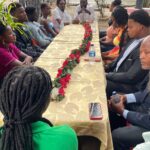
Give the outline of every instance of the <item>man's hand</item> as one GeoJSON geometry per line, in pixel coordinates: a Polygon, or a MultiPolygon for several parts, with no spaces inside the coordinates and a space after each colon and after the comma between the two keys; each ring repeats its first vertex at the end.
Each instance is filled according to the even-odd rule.
{"type": "Polygon", "coordinates": [[[81,8],[81,9],[78,13],[79,16],[84,10],[84,8],[81,8]]]}
{"type": "Polygon", "coordinates": [[[101,43],[101,41],[105,41],[106,40],[106,36],[105,36],[101,38],[100,41],[101,43]]]}
{"type": "MultiPolygon", "coordinates": [[[[124,102],[122,103],[125,104],[127,100],[127,99],[125,95],[118,94],[120,101],[124,102]]],[[[113,101],[114,101],[114,97],[112,95],[110,100],[113,101]]]]}
{"type": "Polygon", "coordinates": [[[78,13],[79,16],[82,12],[89,13],[87,14],[91,15],[91,12],[85,8],[84,7],[82,8],[81,9],[78,13]]]}
{"type": "Polygon", "coordinates": [[[91,15],[91,12],[89,10],[85,9],[84,11],[90,15],[91,15]]]}
{"type": "Polygon", "coordinates": [[[81,22],[77,19],[76,19],[71,22],[74,24],[79,24],[81,22]]]}
{"type": "Polygon", "coordinates": [[[67,22],[63,24],[65,25],[63,26],[70,25],[70,24],[71,23],[67,22]]]}
{"type": "Polygon", "coordinates": [[[125,106],[124,105],[124,101],[122,100],[121,99],[119,103],[115,103],[114,100],[110,100],[109,105],[110,108],[117,113],[121,114],[122,116],[125,106]]]}
{"type": "Polygon", "coordinates": [[[113,40],[105,37],[106,38],[101,38],[100,42],[103,44],[108,44],[108,45],[113,43],[113,40]]]}

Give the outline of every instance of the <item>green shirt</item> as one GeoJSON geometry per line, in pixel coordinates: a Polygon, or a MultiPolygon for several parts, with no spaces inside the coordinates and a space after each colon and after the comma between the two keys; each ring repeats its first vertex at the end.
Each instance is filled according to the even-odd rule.
{"type": "Polygon", "coordinates": [[[32,128],[33,140],[33,144],[34,150],[78,150],[78,143],[76,134],[73,129],[66,125],[50,127],[48,124],[40,121],[33,123],[32,124],[32,128]]]}

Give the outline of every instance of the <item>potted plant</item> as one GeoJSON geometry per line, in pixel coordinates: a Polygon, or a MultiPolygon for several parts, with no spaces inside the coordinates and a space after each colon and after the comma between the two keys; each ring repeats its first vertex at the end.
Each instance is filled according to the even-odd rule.
{"type": "Polygon", "coordinates": [[[0,2],[0,23],[1,21],[4,25],[8,25],[11,26],[12,29],[16,29],[23,34],[23,32],[20,28],[20,26],[24,26],[24,25],[20,23],[14,22],[14,19],[10,13],[10,11],[12,7],[6,7],[5,4],[6,0],[2,0],[2,2],[0,2]]]}

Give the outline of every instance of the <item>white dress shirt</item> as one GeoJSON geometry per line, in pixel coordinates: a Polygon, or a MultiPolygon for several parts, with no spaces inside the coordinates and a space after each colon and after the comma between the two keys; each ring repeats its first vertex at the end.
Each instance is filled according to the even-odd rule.
{"type": "Polygon", "coordinates": [[[58,7],[56,7],[53,12],[52,15],[53,13],[52,20],[56,29],[61,30],[64,26],[65,23],[71,23],[72,21],[71,17],[68,13],[67,11],[63,11],[65,12],[61,11],[58,7]],[[61,24],[58,23],[57,19],[61,20],[61,24]]]}
{"type": "Polygon", "coordinates": [[[86,21],[91,22],[93,22],[95,20],[95,16],[94,9],[91,5],[87,5],[87,8],[86,9],[91,13],[89,14],[84,11],[81,12],[83,13],[78,14],[79,11],[81,11],[81,6],[79,6],[81,5],[77,6],[74,19],[77,20],[79,20],[81,22],[88,22],[86,21]]]}

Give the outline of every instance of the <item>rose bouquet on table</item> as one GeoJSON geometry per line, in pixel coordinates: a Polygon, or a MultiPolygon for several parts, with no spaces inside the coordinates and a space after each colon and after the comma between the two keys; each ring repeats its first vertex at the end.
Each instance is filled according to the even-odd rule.
{"type": "Polygon", "coordinates": [[[92,37],[92,33],[91,26],[87,23],[86,23],[83,25],[85,30],[84,38],[81,45],[80,45],[79,49],[75,49],[71,51],[71,53],[66,59],[63,63],[61,68],[58,69],[58,72],[55,79],[54,80],[53,85],[54,87],[52,93],[52,98],[56,100],[57,101],[61,101],[65,96],[65,90],[63,89],[67,88],[67,86],[71,78],[71,73],[74,68],[80,63],[80,59],[81,55],[83,55],[87,52],[89,51],[91,43],[92,37]]]}

